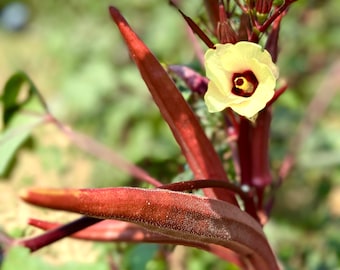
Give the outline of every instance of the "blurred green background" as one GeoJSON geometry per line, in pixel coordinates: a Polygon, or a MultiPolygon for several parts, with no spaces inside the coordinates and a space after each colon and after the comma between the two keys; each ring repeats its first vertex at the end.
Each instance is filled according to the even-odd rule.
{"type": "MultiPolygon", "coordinates": [[[[0,50],[0,88],[16,70],[23,70],[29,74],[46,99],[54,115],[62,121],[102,142],[130,161],[144,167],[152,175],[166,183],[177,175],[183,160],[167,126],[162,120],[136,68],[133,64],[118,32],[108,13],[108,5],[114,5],[118,7],[134,29],[162,62],[168,64],[198,65],[182,19],[179,14],[164,1],[151,0],[113,1],[22,1],[27,12],[27,20],[20,29],[14,28],[16,22],[9,22],[4,19],[4,11],[12,1],[1,1],[0,50]]],[[[266,226],[265,230],[286,269],[340,269],[340,237],[339,233],[340,201],[340,120],[340,95],[334,95],[312,131],[297,145],[292,145],[297,151],[297,162],[292,172],[277,191],[272,219],[266,226]]],[[[273,172],[275,179],[281,163],[292,143],[300,122],[305,116],[309,104],[323,80],[337,81],[329,73],[330,68],[339,60],[340,36],[340,5],[335,1],[298,0],[291,8],[283,21],[280,42],[281,52],[278,63],[282,77],[289,81],[290,87],[274,106],[271,149],[273,172]]],[[[40,233],[26,225],[28,216],[52,220],[71,220],[74,216],[52,211],[42,211],[21,203],[18,198],[18,190],[30,186],[69,187],[100,187],[136,184],[125,173],[91,157],[72,146],[64,136],[51,126],[44,126],[37,129],[19,152],[12,165],[0,181],[0,226],[15,237],[40,233]]],[[[47,269],[109,269],[109,260],[113,261],[124,269],[179,269],[168,257],[169,247],[161,248],[156,245],[94,244],[65,239],[30,256],[23,250],[13,250],[3,268],[7,269],[47,269]],[[24,266],[15,264],[24,261],[24,266]]],[[[186,260],[186,269],[235,269],[229,265],[204,252],[192,249],[178,248],[175,253],[177,261],[186,260]]],[[[183,1],[183,10],[195,19],[205,11],[200,1],[183,1]]],[[[330,92],[325,91],[324,96],[331,95],[339,84],[331,85],[330,92]]]]}

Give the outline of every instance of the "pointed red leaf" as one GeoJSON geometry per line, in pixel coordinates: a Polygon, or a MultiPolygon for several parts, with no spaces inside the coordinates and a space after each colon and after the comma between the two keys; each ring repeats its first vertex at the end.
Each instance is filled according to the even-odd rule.
{"type": "Polygon", "coordinates": [[[201,244],[208,243],[226,247],[249,259],[255,269],[272,270],[278,269],[275,257],[258,222],[237,207],[229,203],[185,193],[159,189],[126,188],[84,189],[36,189],[25,192],[22,197],[26,202],[49,208],[74,212],[98,218],[113,219],[135,223],[149,230],[177,239],[201,244]]]}
{"type": "MultiPolygon", "coordinates": [[[[205,134],[197,119],[171,79],[160,63],[142,41],[130,27],[127,22],[116,8],[110,6],[110,13],[118,27],[129,49],[130,53],[138,68],[155,102],[159,108],[163,117],[168,124],[184,155],[188,163],[196,178],[204,179],[208,178],[213,179],[220,179],[227,180],[227,177],[219,158],[212,145],[205,134]]],[[[216,197],[237,204],[235,199],[231,192],[215,190],[212,189],[206,193],[211,197],[216,197]]]]}
{"type": "Polygon", "coordinates": [[[170,0],[170,4],[175,7],[182,16],[184,20],[185,20],[187,24],[193,32],[194,33],[205,43],[207,47],[212,48],[214,47],[214,44],[201,28],[188,16],[183,13],[181,9],[178,8],[175,2],[170,0]]]}

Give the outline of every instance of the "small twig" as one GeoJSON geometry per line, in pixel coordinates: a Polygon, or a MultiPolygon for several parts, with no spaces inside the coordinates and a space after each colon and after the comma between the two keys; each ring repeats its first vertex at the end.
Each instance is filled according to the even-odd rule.
{"type": "Polygon", "coordinates": [[[127,172],[132,176],[136,177],[136,178],[155,186],[161,185],[161,182],[151,176],[145,171],[139,167],[135,165],[130,163],[104,145],[96,141],[92,138],[84,134],[75,131],[70,128],[62,123],[54,117],[51,114],[49,119],[51,123],[55,124],[61,132],[65,135],[77,146],[81,149],[103,160],[127,172]]]}
{"type": "Polygon", "coordinates": [[[252,190],[248,191],[244,191],[240,186],[233,184],[224,180],[204,179],[195,179],[197,180],[193,180],[178,182],[159,186],[156,188],[164,189],[168,189],[174,191],[186,191],[205,188],[210,188],[212,187],[228,189],[228,190],[232,191],[237,194],[242,198],[246,198],[249,199],[253,197],[254,193],[252,190]]]}
{"type": "Polygon", "coordinates": [[[258,214],[254,200],[255,192],[253,189],[249,189],[248,185],[246,191],[241,187],[232,183],[223,180],[205,179],[196,179],[198,180],[193,180],[174,183],[163,185],[156,188],[165,189],[176,191],[186,191],[198,189],[209,188],[222,188],[231,191],[240,196],[244,203],[245,211],[255,219],[258,220],[260,224],[263,224],[258,214]]]}

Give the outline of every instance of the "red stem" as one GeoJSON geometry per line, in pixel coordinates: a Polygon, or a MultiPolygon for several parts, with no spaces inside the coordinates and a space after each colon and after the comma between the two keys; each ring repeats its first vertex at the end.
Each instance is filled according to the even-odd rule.
{"type": "Polygon", "coordinates": [[[49,231],[41,235],[31,238],[18,240],[15,244],[18,244],[29,248],[31,252],[33,252],[39,249],[48,245],[77,232],[99,222],[103,220],[92,217],[88,217],[84,216],[72,222],[56,228],[49,231]]]}
{"type": "Polygon", "coordinates": [[[293,2],[298,1],[296,0],[286,0],[283,5],[278,8],[274,13],[274,14],[267,19],[263,24],[262,26],[258,28],[259,33],[260,32],[264,32],[270,27],[274,20],[282,14],[293,2]]]}
{"type": "MultiPolygon", "coordinates": [[[[202,249],[212,253],[224,260],[233,263],[243,269],[247,269],[244,260],[236,253],[228,249],[221,246],[207,244],[205,243],[194,243],[189,241],[176,239],[159,234],[151,232],[137,225],[126,222],[114,220],[104,220],[96,224],[71,235],[71,237],[83,240],[106,242],[117,242],[140,243],[156,243],[180,245],[188,246],[202,249]]],[[[49,230],[54,229],[62,225],[58,223],[45,221],[36,219],[30,219],[29,224],[35,227],[45,230],[49,230]]]]}
{"type": "Polygon", "coordinates": [[[166,189],[174,191],[183,191],[199,189],[213,187],[228,189],[228,190],[232,191],[240,196],[241,198],[246,199],[251,199],[252,195],[253,195],[251,191],[250,192],[246,192],[240,187],[234,184],[220,180],[206,179],[202,179],[204,180],[196,179],[198,180],[194,180],[178,182],[169,184],[167,184],[156,187],[162,189],[166,189]]]}
{"type": "Polygon", "coordinates": [[[260,223],[260,220],[257,214],[256,206],[254,202],[254,194],[252,190],[248,191],[245,191],[240,187],[234,184],[219,180],[206,179],[202,180],[196,180],[186,181],[169,184],[163,185],[156,188],[165,189],[176,191],[182,191],[198,189],[207,188],[223,188],[233,192],[240,196],[244,203],[245,207],[245,211],[249,214],[260,223]]]}
{"type": "Polygon", "coordinates": [[[266,108],[259,113],[254,127],[252,127],[252,164],[252,173],[251,186],[255,186],[256,188],[263,189],[272,182],[272,178],[270,173],[269,160],[269,138],[271,118],[271,113],[270,109],[266,108]]]}
{"type": "Polygon", "coordinates": [[[240,120],[239,133],[238,139],[237,141],[239,157],[241,173],[241,184],[251,186],[252,172],[252,152],[251,141],[252,131],[251,122],[247,119],[242,117],[240,120]]]}

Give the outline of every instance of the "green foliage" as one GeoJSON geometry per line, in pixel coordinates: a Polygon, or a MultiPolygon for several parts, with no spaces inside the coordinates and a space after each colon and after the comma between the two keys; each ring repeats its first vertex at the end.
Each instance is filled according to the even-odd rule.
{"type": "Polygon", "coordinates": [[[30,102],[34,96],[38,98],[40,103],[42,104],[45,110],[47,110],[47,107],[44,102],[39,92],[34,84],[25,72],[17,72],[9,78],[4,87],[3,93],[1,99],[3,106],[3,124],[6,128],[13,116],[26,107],[28,102],[30,102]],[[24,83],[27,83],[29,88],[25,96],[20,99],[23,95],[21,89],[22,91],[24,83]]]}
{"type": "Polygon", "coordinates": [[[127,252],[122,264],[123,268],[127,270],[136,270],[143,269],[150,270],[147,266],[148,262],[150,262],[155,256],[159,248],[159,246],[155,244],[139,244],[134,246],[127,252]]]}
{"type": "Polygon", "coordinates": [[[207,269],[216,270],[235,270],[240,269],[234,265],[224,261],[220,260],[216,260],[215,256],[209,253],[196,249],[191,249],[189,255],[190,253],[190,257],[188,257],[187,265],[187,269],[194,270],[203,270],[207,269]]]}
{"type": "Polygon", "coordinates": [[[3,129],[0,135],[0,151],[1,155],[0,164],[0,176],[4,174],[19,147],[21,146],[28,137],[36,125],[42,122],[42,118],[32,115],[19,113],[25,110],[27,111],[33,109],[36,114],[42,107],[46,112],[47,108],[37,89],[25,72],[17,72],[9,78],[4,87],[3,93],[1,96],[0,100],[2,104],[3,111],[2,113],[3,117],[2,122],[3,129]],[[25,84],[28,84],[28,89],[25,89],[25,84]]]}
{"type": "Polygon", "coordinates": [[[46,269],[53,270],[61,269],[66,270],[109,270],[108,264],[104,261],[93,263],[78,263],[72,262],[62,265],[56,265],[50,264],[40,258],[40,257],[31,255],[27,248],[17,246],[19,247],[14,247],[10,249],[6,255],[6,259],[4,261],[2,267],[1,265],[1,270],[25,269],[26,270],[46,269]]]}

